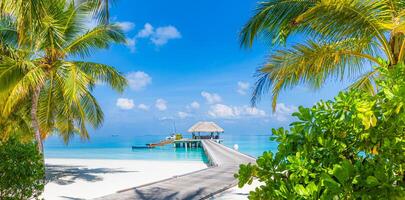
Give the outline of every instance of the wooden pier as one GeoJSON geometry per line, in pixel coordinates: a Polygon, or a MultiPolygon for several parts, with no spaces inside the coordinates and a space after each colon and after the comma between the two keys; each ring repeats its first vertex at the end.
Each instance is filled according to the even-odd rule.
{"type": "Polygon", "coordinates": [[[123,190],[113,194],[98,198],[101,200],[120,199],[124,200],[141,199],[155,200],[166,199],[205,199],[211,197],[216,194],[237,185],[237,181],[234,177],[234,175],[239,169],[239,165],[243,163],[255,163],[255,158],[248,156],[225,146],[213,140],[206,140],[202,140],[177,142],[175,140],[175,145],[185,145],[185,148],[190,145],[201,145],[210,161],[210,166],[206,169],[174,177],[153,183],[123,190]]]}
{"type": "MultiPolygon", "coordinates": [[[[184,148],[197,148],[202,147],[202,139],[181,139],[179,140],[175,140],[172,142],[174,146],[174,147],[179,148],[183,147],[184,148]]],[[[224,140],[220,139],[216,139],[215,141],[219,143],[220,143],[224,140]]]]}

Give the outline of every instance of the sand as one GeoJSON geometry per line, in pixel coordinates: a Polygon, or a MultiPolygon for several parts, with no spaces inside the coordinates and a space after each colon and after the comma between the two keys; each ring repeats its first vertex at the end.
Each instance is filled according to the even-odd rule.
{"type": "Polygon", "coordinates": [[[236,186],[225,191],[212,197],[211,199],[220,200],[247,200],[248,198],[249,192],[255,190],[255,188],[260,186],[261,184],[259,181],[255,180],[254,180],[251,185],[245,185],[244,187],[240,188],[237,186],[236,186]]]}
{"type": "Polygon", "coordinates": [[[149,183],[198,170],[205,169],[207,165],[199,161],[168,161],[134,160],[112,160],[90,159],[46,159],[47,169],[47,178],[49,182],[46,184],[43,196],[46,200],[70,199],[89,199],[98,197],[117,192],[117,191],[149,183]]]}

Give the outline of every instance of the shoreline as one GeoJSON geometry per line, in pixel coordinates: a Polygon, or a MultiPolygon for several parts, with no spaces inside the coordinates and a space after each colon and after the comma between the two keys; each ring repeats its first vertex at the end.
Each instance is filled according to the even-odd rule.
{"type": "MultiPolygon", "coordinates": [[[[184,176],[208,169],[213,166],[203,160],[171,160],[164,157],[162,160],[150,159],[132,159],[122,158],[118,154],[116,158],[81,158],[47,157],[45,160],[47,167],[47,183],[45,186],[45,190],[42,196],[45,199],[91,199],[133,189],[139,187],[144,187],[156,183],[184,176]]],[[[247,199],[248,192],[258,185],[253,183],[253,186],[246,186],[242,188],[233,185],[213,195],[208,199],[247,199]]],[[[241,153],[248,158],[252,158],[252,156],[241,153]]],[[[208,153],[204,152],[205,155],[210,161],[208,153]]],[[[235,150],[225,146],[226,149],[235,150]]]]}
{"type": "Polygon", "coordinates": [[[88,199],[95,198],[117,192],[118,191],[146,184],[181,175],[208,168],[207,164],[202,161],[195,161],[143,160],[94,159],[47,158],[45,160],[47,167],[47,183],[42,197],[46,199],[88,199]]]}

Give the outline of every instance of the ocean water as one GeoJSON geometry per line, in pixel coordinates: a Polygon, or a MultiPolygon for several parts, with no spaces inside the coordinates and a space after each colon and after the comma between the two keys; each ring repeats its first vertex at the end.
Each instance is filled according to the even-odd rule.
{"type": "MultiPolygon", "coordinates": [[[[45,158],[72,158],[95,159],[127,159],[150,160],[179,160],[200,161],[207,162],[207,159],[202,148],[175,148],[171,145],[168,145],[151,149],[132,149],[131,146],[143,146],[148,143],[153,143],[162,140],[167,136],[164,135],[144,135],[140,136],[122,136],[96,137],[92,138],[88,141],[74,140],[67,145],[63,144],[59,138],[50,138],[45,143],[45,158]]],[[[237,143],[240,152],[256,157],[260,156],[265,151],[276,151],[278,144],[269,140],[270,135],[238,135],[224,134],[220,136],[223,140],[223,144],[232,148],[237,143]]]]}
{"type": "Polygon", "coordinates": [[[259,156],[263,154],[263,152],[268,151],[276,152],[277,150],[277,142],[271,141],[269,139],[271,135],[250,135],[246,134],[248,135],[223,135],[222,140],[223,138],[223,144],[231,148],[233,148],[236,143],[240,149],[237,149],[241,152],[257,158],[259,156]]]}

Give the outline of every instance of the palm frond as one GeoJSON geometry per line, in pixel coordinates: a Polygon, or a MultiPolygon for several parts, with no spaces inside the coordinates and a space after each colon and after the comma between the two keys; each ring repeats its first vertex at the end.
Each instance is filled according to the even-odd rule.
{"type": "Polygon", "coordinates": [[[79,69],[88,75],[92,78],[92,85],[97,83],[99,82],[108,84],[108,85],[114,89],[119,92],[123,92],[123,91],[127,84],[127,81],[125,77],[113,67],[108,65],[91,62],[75,61],[71,62],[79,67],[79,69]]]}
{"type": "Polygon", "coordinates": [[[93,12],[93,17],[100,23],[105,25],[109,24],[110,17],[110,13],[109,8],[110,10],[111,5],[115,3],[115,0],[84,0],[86,1],[90,4],[93,12]]]}
{"type": "Polygon", "coordinates": [[[55,117],[60,111],[60,104],[64,104],[64,100],[61,88],[62,88],[60,81],[56,80],[57,79],[57,75],[53,70],[49,75],[47,80],[41,90],[38,103],[38,110],[37,114],[39,122],[41,129],[41,131],[45,133],[49,133],[53,131],[55,124],[55,117]]]}
{"type": "Polygon", "coordinates": [[[381,24],[393,22],[390,8],[384,2],[371,0],[361,1],[344,0],[342,1],[321,1],[302,15],[297,18],[297,22],[312,28],[305,31],[310,35],[319,34],[323,39],[332,40],[340,40],[343,38],[376,38],[381,44],[388,59],[393,60],[393,56],[390,50],[388,41],[384,34],[390,30],[381,24]]]}
{"type": "Polygon", "coordinates": [[[293,32],[300,27],[295,23],[295,19],[306,11],[310,8],[314,6],[317,1],[315,0],[273,0],[275,1],[261,2],[255,12],[255,14],[242,29],[240,37],[242,46],[250,47],[253,43],[256,38],[263,33],[268,38],[274,43],[280,44],[285,42],[287,37],[293,32]]]}
{"type": "Polygon", "coordinates": [[[17,41],[18,37],[16,27],[16,25],[12,17],[0,17],[0,41],[1,45],[6,45],[14,47],[18,46],[17,45],[17,41]]]}
{"type": "MultiPolygon", "coordinates": [[[[64,63],[57,73],[57,80],[59,83],[61,92],[63,96],[62,105],[59,109],[57,116],[60,115],[68,116],[72,123],[70,124],[60,125],[63,130],[59,130],[64,139],[69,139],[74,134],[79,134],[83,139],[87,139],[89,136],[86,126],[87,122],[95,128],[99,127],[103,121],[103,114],[101,109],[96,100],[91,94],[89,90],[92,81],[92,77],[81,70],[78,66],[73,63],[64,63]]],[[[60,120],[60,116],[55,118],[60,120]]]]}
{"type": "Polygon", "coordinates": [[[112,25],[102,25],[98,26],[84,34],[79,36],[72,41],[66,45],[65,50],[69,55],[85,57],[90,55],[94,49],[104,49],[109,47],[111,43],[125,43],[125,37],[121,29],[118,25],[110,24],[112,25]]]}
{"type": "MultiPolygon", "coordinates": [[[[11,136],[16,137],[23,141],[31,141],[33,138],[33,132],[31,128],[30,118],[28,113],[30,108],[28,103],[26,101],[19,104],[19,109],[7,116],[4,116],[0,115],[0,141],[2,141],[6,140],[11,137],[11,136]]],[[[4,104],[0,103],[0,113],[2,113],[3,108],[4,104]]]]}
{"type": "Polygon", "coordinates": [[[54,54],[56,49],[61,49],[65,43],[66,39],[64,34],[65,32],[65,23],[66,17],[65,13],[66,1],[64,0],[55,0],[51,5],[47,5],[46,10],[47,11],[45,15],[41,21],[41,30],[34,32],[39,36],[37,39],[36,46],[38,46],[39,50],[44,50],[50,52],[50,54],[54,54]]]}
{"type": "Polygon", "coordinates": [[[274,53],[266,64],[258,70],[258,74],[259,78],[255,86],[251,101],[254,106],[259,99],[261,95],[267,92],[271,87],[273,95],[273,109],[275,109],[276,102],[279,92],[284,89],[293,87],[299,84],[306,84],[316,89],[321,87],[324,82],[329,78],[334,77],[339,80],[356,75],[361,74],[363,65],[367,62],[378,62],[378,60],[374,60],[372,56],[374,53],[374,47],[369,42],[356,39],[348,39],[346,40],[337,42],[321,43],[310,40],[304,45],[300,44],[296,45],[289,49],[285,50],[280,50],[274,53]],[[372,60],[367,60],[368,57],[372,60]]]}
{"type": "Polygon", "coordinates": [[[91,12],[91,8],[88,1],[80,2],[76,2],[76,4],[73,0],[67,7],[64,12],[63,23],[65,25],[64,30],[64,34],[66,41],[72,41],[73,39],[87,30],[88,22],[92,20],[89,16],[91,12]]]}
{"type": "Polygon", "coordinates": [[[401,0],[380,0],[384,3],[389,7],[393,16],[399,16],[400,18],[401,12],[405,12],[405,2],[401,0]]]}
{"type": "Polygon", "coordinates": [[[30,91],[34,88],[44,83],[46,75],[44,71],[40,68],[33,68],[33,69],[26,73],[27,74],[23,77],[15,84],[10,88],[7,100],[5,101],[5,105],[3,111],[3,115],[7,116],[8,115],[14,110],[16,109],[15,105],[24,99],[29,98],[30,91]]]}
{"type": "Polygon", "coordinates": [[[45,5],[50,2],[46,0],[27,1],[25,0],[1,0],[1,18],[11,16],[15,17],[16,25],[16,29],[18,33],[18,41],[21,46],[25,42],[32,42],[31,32],[39,29],[40,22],[44,16],[45,12],[45,5]]]}
{"type": "Polygon", "coordinates": [[[378,74],[379,73],[378,70],[374,70],[366,73],[361,76],[360,77],[357,81],[350,86],[349,89],[359,89],[366,92],[371,94],[374,95],[377,93],[374,80],[375,78],[378,74]]]}

